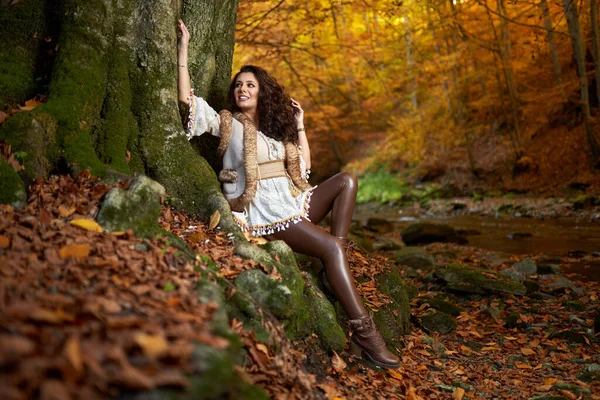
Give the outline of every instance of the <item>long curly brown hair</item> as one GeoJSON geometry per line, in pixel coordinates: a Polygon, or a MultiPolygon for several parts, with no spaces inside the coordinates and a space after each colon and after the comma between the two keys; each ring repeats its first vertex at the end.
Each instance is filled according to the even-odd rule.
{"type": "Polygon", "coordinates": [[[240,71],[234,76],[229,89],[229,97],[232,111],[242,111],[237,105],[235,95],[235,85],[238,77],[241,73],[248,72],[254,74],[259,84],[259,90],[257,108],[259,119],[259,125],[258,129],[267,136],[279,141],[297,143],[298,138],[296,114],[298,111],[291,104],[291,99],[280,84],[263,69],[257,66],[250,65],[246,65],[241,67],[240,71]]]}

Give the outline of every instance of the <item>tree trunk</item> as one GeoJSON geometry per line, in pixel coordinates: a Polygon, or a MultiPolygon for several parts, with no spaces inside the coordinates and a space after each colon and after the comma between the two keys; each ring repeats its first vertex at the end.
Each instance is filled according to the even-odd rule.
{"type": "Polygon", "coordinates": [[[405,32],[406,56],[406,61],[408,70],[408,74],[410,82],[411,103],[414,112],[418,111],[418,99],[417,90],[418,90],[416,78],[415,67],[413,58],[412,53],[412,49],[414,45],[412,37],[413,34],[409,23],[408,17],[403,17],[405,32]]]}
{"type": "Polygon", "coordinates": [[[522,151],[518,114],[518,97],[515,82],[514,84],[513,72],[510,60],[510,38],[507,17],[507,13],[504,4],[504,0],[497,0],[498,13],[501,16],[500,21],[501,27],[500,56],[504,73],[509,96],[509,100],[513,123],[513,143],[517,159],[520,158],[522,151]]]}
{"type": "Polygon", "coordinates": [[[592,30],[592,37],[594,53],[595,71],[596,88],[597,102],[599,108],[600,106],[600,34],[598,26],[598,0],[590,0],[590,15],[592,30]]]}
{"type": "Polygon", "coordinates": [[[577,7],[569,0],[563,0],[570,35],[573,42],[573,50],[577,65],[577,70],[580,82],[581,105],[584,116],[584,122],[586,131],[586,135],[590,149],[591,161],[592,167],[596,168],[600,167],[600,147],[591,127],[591,119],[589,103],[588,83],[585,66],[585,61],[584,50],[579,22],[577,7]]]}
{"type": "MultiPolygon", "coordinates": [[[[176,21],[181,16],[189,27],[192,37],[190,48],[190,69],[197,94],[204,96],[217,110],[225,105],[226,90],[230,77],[237,0],[211,0],[174,2],[166,0],[153,0],[141,3],[127,0],[117,2],[108,0],[25,0],[12,5],[1,5],[0,21],[16,16],[9,28],[3,23],[0,29],[12,31],[17,39],[17,50],[4,47],[0,54],[1,60],[12,59],[11,70],[0,81],[16,80],[15,71],[23,71],[19,85],[14,88],[0,87],[2,106],[29,98],[35,91],[35,67],[40,57],[40,43],[31,39],[33,30],[43,37],[45,26],[52,23],[57,27],[58,51],[51,70],[47,103],[29,112],[19,113],[7,120],[0,129],[0,139],[8,140],[14,151],[26,151],[25,170],[22,176],[26,182],[53,173],[75,173],[88,169],[96,176],[110,176],[117,172],[133,175],[143,173],[162,183],[179,206],[207,217],[217,209],[228,209],[213,171],[205,160],[195,152],[186,139],[177,106],[176,21]],[[51,10],[59,10],[56,22],[51,10]],[[22,57],[12,57],[14,52],[23,53],[22,57]],[[37,16],[32,24],[28,15],[37,16]]],[[[222,212],[221,226],[242,236],[228,212],[222,212]]]]}
{"type": "Polygon", "coordinates": [[[553,33],[552,22],[550,16],[547,0],[541,0],[540,4],[544,21],[545,28],[546,28],[549,47],[552,60],[553,68],[557,85],[560,89],[564,96],[564,92],[562,79],[562,75],[559,56],[557,51],[553,33]]]}

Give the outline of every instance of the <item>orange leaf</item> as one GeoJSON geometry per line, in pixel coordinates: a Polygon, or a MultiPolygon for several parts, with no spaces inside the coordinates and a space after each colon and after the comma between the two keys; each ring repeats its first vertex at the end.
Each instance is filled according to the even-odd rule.
{"type": "Polygon", "coordinates": [[[52,215],[48,211],[43,208],[41,208],[40,211],[40,220],[43,224],[47,224],[46,225],[50,223],[52,219],[52,215]]]}
{"type": "Polygon", "coordinates": [[[521,350],[522,354],[527,355],[525,356],[531,355],[535,355],[536,353],[532,349],[528,348],[522,348],[521,350]]]}
{"type": "Polygon", "coordinates": [[[63,205],[60,205],[58,208],[59,216],[65,218],[63,217],[68,217],[75,213],[76,209],[75,207],[69,207],[69,208],[63,205]]]}
{"type": "Polygon", "coordinates": [[[102,228],[96,221],[88,219],[78,219],[70,221],[70,224],[87,230],[90,231],[99,232],[103,232],[102,228]]]}
{"type": "Polygon", "coordinates": [[[220,212],[221,211],[217,210],[211,215],[210,219],[208,229],[211,230],[215,229],[219,223],[220,221],[220,212]]]}
{"type": "Polygon", "coordinates": [[[66,342],[64,351],[66,357],[74,368],[79,375],[83,370],[83,364],[81,354],[81,350],[79,340],[76,336],[72,336],[66,342]]]}
{"type": "Polygon", "coordinates": [[[10,245],[10,241],[8,237],[1,235],[0,236],[0,249],[5,249],[9,247],[10,245]]]}
{"type": "Polygon", "coordinates": [[[452,399],[455,400],[462,400],[465,394],[465,390],[459,387],[455,389],[452,395],[452,399]]]}
{"type": "Polygon", "coordinates": [[[134,337],[135,342],[139,345],[146,356],[150,358],[156,358],[165,352],[168,348],[168,344],[164,337],[156,335],[148,335],[144,333],[137,333],[134,337]]]}
{"type": "Polygon", "coordinates": [[[403,375],[397,371],[392,369],[388,369],[387,371],[389,375],[390,375],[395,379],[401,381],[403,380],[403,375]]]}
{"type": "Polygon", "coordinates": [[[73,257],[80,260],[84,260],[88,257],[91,250],[90,246],[87,244],[74,244],[65,246],[59,250],[60,258],[65,259],[69,257],[73,257]]]}
{"type": "Polygon", "coordinates": [[[519,362],[515,363],[516,368],[521,369],[532,369],[532,366],[530,364],[522,363],[517,363],[519,362]]]}

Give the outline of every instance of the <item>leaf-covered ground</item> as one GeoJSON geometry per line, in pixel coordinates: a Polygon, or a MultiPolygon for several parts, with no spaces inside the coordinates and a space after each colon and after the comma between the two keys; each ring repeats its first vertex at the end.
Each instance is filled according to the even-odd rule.
{"type": "MultiPolygon", "coordinates": [[[[233,255],[233,245],[225,234],[209,228],[210,223],[163,206],[162,228],[187,241],[189,251],[164,234],[150,239],[136,238],[131,232],[113,233],[99,232],[90,221],[98,210],[100,199],[111,188],[84,173],[75,178],[59,177],[36,181],[30,188],[28,205],[23,211],[0,205],[0,391],[4,398],[104,398],[126,392],[149,390],[160,387],[186,387],[195,368],[190,361],[194,342],[221,348],[229,346],[228,341],[214,334],[209,326],[217,305],[199,303],[195,285],[202,274],[221,282],[233,279],[241,270],[262,267],[233,255]],[[219,269],[211,273],[211,262],[219,269]]],[[[586,398],[600,399],[600,382],[581,382],[578,377],[585,367],[599,362],[600,348],[594,327],[600,293],[598,282],[572,280],[584,291],[569,290],[540,297],[499,295],[485,296],[450,293],[425,273],[410,273],[403,269],[407,279],[419,289],[419,297],[413,301],[413,326],[410,334],[401,340],[403,365],[397,370],[374,369],[349,353],[326,354],[317,350],[317,337],[290,344],[275,321],[265,319],[278,350],[257,341],[238,320],[231,321],[231,327],[240,334],[248,356],[236,371],[241,379],[263,386],[274,399],[439,399],[483,398],[522,399],[542,395],[560,395],[567,399],[586,398]],[[418,326],[419,317],[431,311],[421,300],[439,295],[465,309],[456,318],[457,328],[446,335],[425,332],[418,326]],[[506,317],[513,312],[518,316],[512,328],[506,326],[506,317]],[[570,336],[551,336],[551,332],[575,332],[570,336]]],[[[439,262],[455,262],[492,269],[503,269],[520,259],[515,258],[493,263],[489,254],[472,248],[438,244],[427,247],[439,262]]],[[[352,263],[355,275],[365,282],[359,289],[372,309],[383,306],[387,300],[372,287],[367,278],[388,265],[385,259],[353,252],[352,263]]]]}

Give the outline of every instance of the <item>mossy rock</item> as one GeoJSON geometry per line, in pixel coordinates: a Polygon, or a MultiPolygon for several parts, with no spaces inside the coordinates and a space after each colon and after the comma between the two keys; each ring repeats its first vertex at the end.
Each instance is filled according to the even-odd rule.
{"type": "Polygon", "coordinates": [[[572,330],[568,330],[564,331],[556,332],[547,337],[550,339],[554,339],[556,338],[560,339],[564,339],[571,343],[584,344],[588,343],[586,336],[576,331],[572,330]]]}
{"type": "Polygon", "coordinates": [[[423,244],[427,244],[437,242],[452,242],[462,244],[468,243],[467,239],[458,235],[454,228],[452,226],[445,224],[423,223],[417,223],[406,228],[401,232],[404,243],[409,246],[423,244]]]}
{"type": "Polygon", "coordinates": [[[9,204],[16,208],[20,208],[26,205],[27,196],[24,183],[19,176],[9,164],[0,155],[0,204],[9,204]]]}
{"type": "Polygon", "coordinates": [[[420,322],[423,328],[430,332],[438,332],[442,334],[446,334],[450,332],[456,328],[457,324],[455,320],[450,316],[442,312],[433,312],[420,317],[420,322]]]}
{"type": "Polygon", "coordinates": [[[106,196],[103,202],[97,218],[99,224],[107,231],[124,231],[131,228],[138,236],[150,236],[158,230],[158,219],[161,214],[161,210],[160,197],[165,195],[164,188],[159,184],[144,176],[137,177],[127,191],[117,188],[112,189],[106,196]]]}
{"type": "Polygon", "coordinates": [[[511,312],[507,317],[505,323],[505,327],[508,329],[512,329],[516,328],[525,329],[528,325],[520,319],[520,314],[516,312],[511,312]]]}
{"type": "Polygon", "coordinates": [[[241,273],[235,280],[235,286],[238,291],[231,299],[242,311],[251,316],[259,316],[259,310],[258,305],[246,298],[244,298],[243,294],[248,296],[262,306],[271,312],[275,317],[286,319],[292,316],[299,307],[298,300],[293,294],[289,287],[281,281],[270,277],[260,270],[248,270],[241,273]]]}
{"type": "Polygon", "coordinates": [[[579,374],[578,373],[577,379],[584,382],[589,382],[600,381],[600,364],[591,364],[587,366],[586,366],[584,370],[579,374]]]}
{"type": "Polygon", "coordinates": [[[515,264],[510,268],[524,275],[533,275],[537,273],[537,265],[535,261],[533,259],[529,258],[525,258],[525,259],[515,264]]]}
{"type": "Polygon", "coordinates": [[[525,287],[526,287],[527,291],[528,296],[529,295],[533,293],[539,292],[540,288],[540,284],[537,282],[533,280],[525,280],[522,282],[525,287]]]}
{"type": "Polygon", "coordinates": [[[433,308],[444,313],[454,316],[458,316],[461,312],[465,311],[465,309],[454,304],[441,299],[423,299],[420,304],[426,303],[433,308]]]}
{"type": "Polygon", "coordinates": [[[488,294],[488,292],[497,292],[520,295],[528,293],[526,287],[522,284],[514,281],[508,280],[500,274],[490,271],[485,271],[487,275],[491,275],[497,277],[494,279],[484,276],[481,270],[456,264],[449,264],[435,270],[435,275],[446,282],[448,288],[454,290],[479,294],[488,294]]]}
{"type": "Polygon", "coordinates": [[[401,336],[409,332],[410,326],[410,302],[406,286],[399,272],[398,268],[394,266],[389,271],[375,276],[376,288],[382,293],[388,295],[392,298],[393,302],[381,311],[389,309],[393,317],[393,321],[389,321],[393,326],[389,329],[393,331],[395,336],[401,336]]]}
{"type": "Polygon", "coordinates": [[[590,389],[588,388],[577,385],[564,382],[557,382],[553,387],[560,390],[566,390],[574,393],[586,395],[591,395],[592,393],[590,389]]]}
{"type": "Polygon", "coordinates": [[[561,395],[541,395],[543,396],[537,396],[531,397],[527,400],[569,400],[569,398],[561,395]]]}
{"type": "Polygon", "coordinates": [[[435,262],[434,257],[421,248],[417,247],[409,246],[402,249],[395,254],[395,259],[396,263],[408,266],[417,269],[422,269],[427,270],[432,268],[435,266],[435,262]]]}
{"type": "Polygon", "coordinates": [[[338,352],[343,350],[347,341],[345,333],[338,322],[335,310],[333,306],[319,287],[318,278],[312,273],[307,273],[306,277],[308,284],[305,290],[308,308],[311,312],[311,318],[317,335],[323,348],[328,351],[332,350],[338,352]]]}

